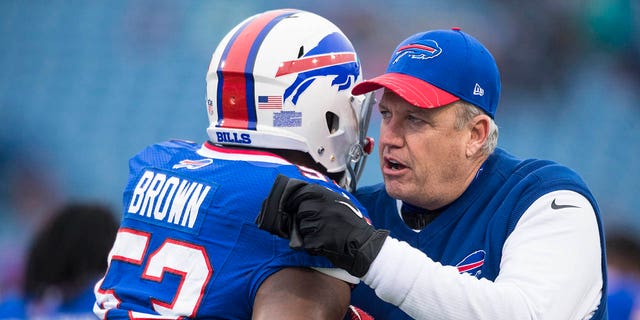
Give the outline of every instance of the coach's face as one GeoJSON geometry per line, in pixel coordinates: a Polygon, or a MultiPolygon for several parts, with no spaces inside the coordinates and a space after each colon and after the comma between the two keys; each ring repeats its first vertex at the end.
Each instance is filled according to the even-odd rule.
{"type": "Polygon", "coordinates": [[[378,107],[382,118],[379,141],[380,164],[387,192],[393,197],[421,207],[433,210],[449,204],[462,194],[475,174],[478,166],[468,158],[469,146],[473,139],[472,129],[467,126],[457,130],[455,126],[457,106],[455,102],[443,107],[431,109],[420,108],[412,105],[386,88],[378,107]]]}

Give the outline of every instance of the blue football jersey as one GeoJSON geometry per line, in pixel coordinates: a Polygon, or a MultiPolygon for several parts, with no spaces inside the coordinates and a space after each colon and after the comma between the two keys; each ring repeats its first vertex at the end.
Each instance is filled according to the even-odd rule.
{"type": "Polygon", "coordinates": [[[207,143],[201,145],[184,141],[170,141],[149,146],[130,160],[130,172],[123,199],[123,219],[109,258],[109,266],[105,276],[95,286],[96,302],[94,313],[103,318],[149,318],[161,315],[165,318],[190,317],[224,319],[250,319],[255,295],[261,283],[270,275],[286,267],[333,267],[326,258],[290,249],[287,240],[279,238],[259,229],[254,222],[278,174],[320,184],[335,190],[341,190],[333,181],[316,171],[292,164],[282,158],[270,153],[254,150],[223,148],[207,143]]]}

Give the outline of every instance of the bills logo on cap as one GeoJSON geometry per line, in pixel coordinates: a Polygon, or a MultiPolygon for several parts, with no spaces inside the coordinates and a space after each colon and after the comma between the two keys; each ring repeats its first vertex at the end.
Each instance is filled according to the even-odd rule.
{"type": "Polygon", "coordinates": [[[318,77],[325,76],[334,76],[331,86],[338,86],[338,91],[347,90],[358,77],[360,72],[359,63],[356,59],[355,51],[346,38],[338,33],[332,33],[322,39],[317,46],[312,48],[302,55],[299,59],[283,62],[276,73],[276,77],[284,76],[288,74],[297,73],[297,76],[293,83],[285,90],[283,97],[285,101],[290,98],[295,106],[299,97],[318,77]]]}
{"type": "Polygon", "coordinates": [[[479,250],[470,254],[457,264],[456,266],[459,272],[461,273],[465,272],[475,276],[478,276],[484,263],[484,259],[486,254],[484,250],[479,250]]]}
{"type": "Polygon", "coordinates": [[[392,63],[396,63],[402,57],[406,56],[412,59],[418,59],[422,60],[429,59],[436,57],[442,53],[442,50],[439,46],[436,41],[432,40],[426,40],[425,43],[418,43],[405,45],[398,48],[395,53],[396,57],[394,59],[392,63]]]}

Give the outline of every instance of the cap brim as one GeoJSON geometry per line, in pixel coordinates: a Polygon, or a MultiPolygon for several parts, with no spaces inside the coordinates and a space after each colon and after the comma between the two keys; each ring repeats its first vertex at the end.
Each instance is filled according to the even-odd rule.
{"type": "Polygon", "coordinates": [[[411,104],[421,108],[437,108],[452,103],[461,99],[422,80],[405,74],[397,73],[386,73],[358,84],[352,90],[352,94],[357,95],[364,94],[384,87],[390,90],[411,104]]]}

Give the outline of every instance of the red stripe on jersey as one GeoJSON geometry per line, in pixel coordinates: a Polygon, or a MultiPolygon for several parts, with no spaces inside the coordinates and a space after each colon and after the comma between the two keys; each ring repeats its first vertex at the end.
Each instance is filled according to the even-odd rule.
{"type": "Polygon", "coordinates": [[[207,149],[217,152],[228,154],[239,154],[252,155],[267,156],[279,158],[283,160],[289,161],[275,154],[265,151],[257,150],[253,149],[225,147],[221,147],[213,144],[208,141],[202,145],[207,149]]]}
{"type": "Polygon", "coordinates": [[[469,264],[460,266],[457,267],[459,272],[461,273],[478,267],[483,265],[484,261],[481,261],[473,263],[469,264]]]}

